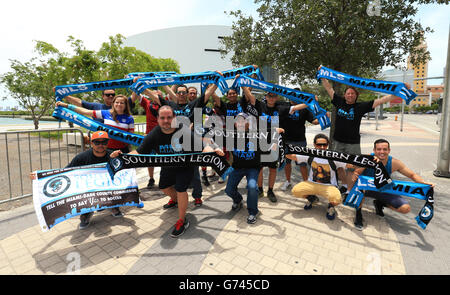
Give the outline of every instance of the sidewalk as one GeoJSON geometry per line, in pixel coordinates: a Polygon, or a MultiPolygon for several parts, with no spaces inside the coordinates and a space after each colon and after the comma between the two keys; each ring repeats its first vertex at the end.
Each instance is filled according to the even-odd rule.
{"type": "MultiPolygon", "coordinates": [[[[40,231],[32,204],[0,213],[0,274],[66,274],[74,272],[81,274],[144,274],[199,275],[279,274],[283,275],[302,274],[408,274],[405,261],[416,257],[405,257],[404,244],[398,237],[402,227],[393,228],[391,219],[402,220],[398,213],[388,210],[389,217],[382,218],[375,215],[370,201],[363,209],[365,227],[363,231],[356,230],[353,225],[354,209],[342,205],[337,208],[337,218],[333,221],[326,220],[326,203],[323,199],[308,212],[303,209],[305,201],[293,197],[289,191],[283,192],[280,187],[284,181],[284,173],[279,171],[274,191],[278,198],[278,203],[271,203],[266,196],[259,200],[260,215],[256,224],[250,225],[246,223],[247,211],[245,206],[237,213],[231,211],[231,200],[224,192],[225,185],[212,181],[210,187],[203,187],[203,206],[195,208],[191,195],[187,216],[191,224],[185,234],[177,239],[170,238],[170,232],[178,217],[176,209],[163,210],[162,206],[169,200],[158,191],[141,190],[141,197],[144,201],[145,208],[123,207],[124,218],[113,218],[107,210],[94,214],[91,226],[85,230],[78,230],[79,219],[75,218],[59,224],[46,233],[40,231]]],[[[448,206],[438,202],[436,215],[425,232],[419,228],[413,219],[418,212],[412,211],[404,217],[406,226],[420,233],[415,244],[429,243],[427,236],[446,219],[448,206]]],[[[439,183],[435,195],[448,197],[450,190],[450,181],[446,179],[432,180],[439,183]]],[[[146,168],[137,170],[140,187],[146,186],[148,178],[146,168]]],[[[309,128],[307,135],[309,143],[319,129],[309,128]]],[[[300,173],[296,170],[293,174],[293,184],[301,181],[300,173]]],[[[371,137],[365,141],[364,150],[370,150],[371,137]]],[[[449,255],[437,259],[449,264],[449,255]]],[[[368,136],[379,136],[365,127],[368,136]]],[[[383,122],[384,134],[389,122],[383,122]]],[[[442,246],[448,242],[447,237],[443,237],[442,246]]],[[[240,188],[245,191],[245,180],[240,188]]],[[[449,274],[445,267],[440,271],[449,274]]],[[[440,249],[438,244],[431,249],[440,249]]],[[[267,192],[267,179],[264,183],[267,192]]],[[[158,172],[155,179],[158,184],[158,172]]],[[[431,142],[424,138],[423,142],[431,142]]]]}

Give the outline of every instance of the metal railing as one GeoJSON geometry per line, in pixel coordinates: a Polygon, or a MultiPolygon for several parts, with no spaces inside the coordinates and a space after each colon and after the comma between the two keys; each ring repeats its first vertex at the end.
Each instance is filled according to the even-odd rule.
{"type": "Polygon", "coordinates": [[[65,167],[72,159],[78,153],[85,150],[85,144],[83,130],[76,128],[62,128],[58,129],[48,129],[32,130],[0,132],[0,174],[0,181],[1,185],[0,196],[0,204],[32,196],[32,182],[29,177],[30,172],[40,170],[55,169],[65,167]]]}

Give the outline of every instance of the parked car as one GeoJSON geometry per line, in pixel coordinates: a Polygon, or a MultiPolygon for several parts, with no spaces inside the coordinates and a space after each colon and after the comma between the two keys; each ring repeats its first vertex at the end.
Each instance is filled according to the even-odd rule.
{"type": "MultiPolygon", "coordinates": [[[[370,119],[372,118],[375,119],[376,113],[374,112],[368,112],[370,113],[366,113],[363,117],[370,119]]],[[[378,119],[381,120],[386,119],[387,117],[383,115],[382,117],[379,113],[378,115],[378,119]]]]}

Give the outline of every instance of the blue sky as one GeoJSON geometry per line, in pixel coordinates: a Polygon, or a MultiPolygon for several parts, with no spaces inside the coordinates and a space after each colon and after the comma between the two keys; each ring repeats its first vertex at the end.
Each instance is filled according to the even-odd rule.
{"type": "MultiPolygon", "coordinates": [[[[172,27],[196,25],[231,25],[235,17],[229,16],[223,12],[240,9],[246,14],[252,14],[256,16],[256,5],[250,0],[213,1],[209,0],[188,0],[144,1],[140,0],[126,1],[111,0],[107,1],[99,0],[79,0],[75,2],[48,0],[33,1],[15,0],[2,2],[2,16],[0,20],[0,36],[2,36],[2,45],[0,51],[0,73],[4,73],[10,70],[10,64],[9,59],[16,59],[25,62],[34,56],[33,50],[34,46],[33,40],[39,40],[49,42],[61,50],[69,51],[66,41],[69,35],[82,40],[88,49],[97,50],[102,42],[106,42],[109,37],[118,33],[128,36],[148,31],[172,27]]],[[[423,25],[431,27],[435,32],[426,36],[429,50],[432,58],[429,64],[429,76],[441,76],[446,62],[450,9],[449,5],[431,5],[420,7],[417,17],[423,25]]],[[[0,100],[0,106],[15,104],[14,102],[0,100]]],[[[0,98],[6,94],[0,87],[0,98]]],[[[439,84],[440,80],[433,80],[431,84],[439,84]]]]}

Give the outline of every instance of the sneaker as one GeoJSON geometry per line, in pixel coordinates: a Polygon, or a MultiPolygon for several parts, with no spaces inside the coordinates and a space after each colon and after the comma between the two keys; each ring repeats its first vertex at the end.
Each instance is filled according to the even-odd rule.
{"type": "Polygon", "coordinates": [[[376,214],[377,215],[383,217],[384,217],[384,215],[383,211],[384,205],[381,201],[377,200],[374,200],[373,203],[375,208],[376,214]]]}
{"type": "Polygon", "coordinates": [[[207,176],[202,176],[201,179],[202,177],[202,181],[203,185],[208,186],[210,185],[210,183],[207,176]]]}
{"type": "Polygon", "coordinates": [[[317,202],[319,200],[317,196],[313,195],[309,195],[307,198],[308,202],[307,203],[304,207],[304,210],[308,210],[312,209],[312,207],[313,203],[317,202]]]}
{"type": "Polygon", "coordinates": [[[201,198],[194,198],[194,204],[197,208],[198,207],[202,206],[202,202],[203,203],[201,198]]]}
{"type": "Polygon", "coordinates": [[[175,237],[174,238],[178,237],[184,233],[185,231],[189,226],[189,222],[185,217],[184,221],[181,219],[179,219],[176,223],[174,227],[174,229],[171,234],[171,237],[175,237]]]}
{"type": "Polygon", "coordinates": [[[260,198],[264,197],[264,191],[262,189],[258,188],[258,198],[260,198]]]}
{"type": "Polygon", "coordinates": [[[336,215],[336,211],[334,207],[330,204],[328,204],[328,209],[326,215],[327,219],[332,220],[334,220],[336,215]]]}
{"type": "Polygon", "coordinates": [[[354,223],[356,229],[362,231],[363,229],[363,221],[361,209],[357,209],[356,212],[354,223]]]}
{"type": "Polygon", "coordinates": [[[242,208],[243,204],[242,203],[242,199],[239,203],[235,203],[233,202],[231,210],[234,211],[238,211],[242,208]]]}
{"type": "Polygon", "coordinates": [[[113,208],[111,209],[112,213],[112,216],[115,217],[122,217],[124,216],[122,212],[121,212],[119,208],[113,208]]]}
{"type": "Polygon", "coordinates": [[[291,183],[288,181],[287,181],[282,185],[281,190],[285,191],[289,188],[291,187],[291,183]]]}
{"type": "Polygon", "coordinates": [[[272,190],[269,190],[267,194],[267,196],[271,202],[277,202],[277,199],[272,190]]]}
{"type": "Polygon", "coordinates": [[[93,215],[94,212],[90,212],[85,214],[80,215],[80,220],[79,229],[81,230],[87,228],[90,224],[90,220],[93,215]]]}
{"type": "Polygon", "coordinates": [[[155,181],[153,178],[150,178],[148,184],[147,183],[147,188],[150,189],[154,187],[155,181]]]}
{"type": "Polygon", "coordinates": [[[255,215],[249,214],[248,219],[247,217],[247,222],[248,224],[252,224],[256,223],[257,219],[257,216],[259,212],[255,215]]]}
{"type": "Polygon", "coordinates": [[[174,208],[172,207],[177,207],[177,202],[176,202],[171,199],[170,200],[170,201],[162,207],[165,209],[174,208]]]}

